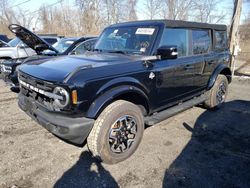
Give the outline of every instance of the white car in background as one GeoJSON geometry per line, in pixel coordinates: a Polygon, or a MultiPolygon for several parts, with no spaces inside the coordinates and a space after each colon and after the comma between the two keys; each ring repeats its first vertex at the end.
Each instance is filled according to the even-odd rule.
{"type": "MultiPolygon", "coordinates": [[[[16,59],[25,58],[30,56],[37,55],[36,51],[31,48],[17,37],[6,43],[8,44],[0,48],[0,61],[1,63],[1,59],[16,59]]],[[[60,39],[59,37],[41,36],[39,37],[41,38],[48,43],[51,44],[57,43],[60,39]]]]}
{"type": "Polygon", "coordinates": [[[6,47],[1,47],[0,50],[0,59],[12,59],[23,58],[34,55],[37,53],[32,49],[30,48],[18,38],[14,38],[10,42],[6,43],[9,45],[6,47]]]}

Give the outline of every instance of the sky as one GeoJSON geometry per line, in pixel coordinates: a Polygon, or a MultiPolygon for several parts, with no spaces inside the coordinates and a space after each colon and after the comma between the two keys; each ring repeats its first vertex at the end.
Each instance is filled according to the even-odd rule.
{"type": "MultiPolygon", "coordinates": [[[[19,7],[35,14],[37,14],[40,6],[43,4],[45,4],[51,6],[55,6],[59,4],[55,4],[61,0],[11,0],[11,4],[10,6],[15,8],[19,8],[19,7]]],[[[218,6],[218,11],[226,11],[232,9],[233,5],[233,0],[221,0],[218,6]]],[[[138,0],[137,9],[138,9],[137,13],[138,19],[143,20],[141,19],[145,19],[145,16],[142,10],[146,3],[146,0],[138,0]]],[[[247,14],[250,9],[250,4],[243,3],[241,19],[243,20],[247,14]]],[[[220,24],[229,24],[230,18],[231,20],[231,16],[229,13],[225,20],[220,24]]],[[[63,2],[68,4],[74,6],[74,4],[75,0],[62,0],[63,2]]]]}

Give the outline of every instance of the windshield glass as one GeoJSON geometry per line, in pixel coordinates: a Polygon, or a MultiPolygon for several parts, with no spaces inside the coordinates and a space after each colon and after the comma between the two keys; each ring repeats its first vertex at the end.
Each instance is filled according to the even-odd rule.
{"type": "Polygon", "coordinates": [[[140,27],[133,26],[129,27],[125,27],[109,28],[105,29],[100,38],[97,42],[95,49],[99,51],[103,51],[116,53],[143,54],[148,54],[150,49],[152,45],[158,29],[157,27],[144,26],[140,27]]]}
{"type": "Polygon", "coordinates": [[[69,39],[67,40],[64,39],[60,40],[61,41],[55,43],[54,45],[53,43],[53,47],[61,53],[62,53],[67,50],[70,46],[70,45],[74,43],[75,40],[76,42],[76,39],[69,39]]]}
{"type": "Polygon", "coordinates": [[[0,40],[0,47],[8,47],[8,44],[0,40]]]}
{"type": "Polygon", "coordinates": [[[12,47],[16,47],[19,43],[21,40],[19,38],[15,38],[8,42],[8,44],[12,47]]]}

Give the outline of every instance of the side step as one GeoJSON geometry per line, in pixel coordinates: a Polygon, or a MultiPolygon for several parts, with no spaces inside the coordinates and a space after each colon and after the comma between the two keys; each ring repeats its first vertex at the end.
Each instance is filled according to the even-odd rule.
{"type": "Polygon", "coordinates": [[[145,124],[149,125],[150,126],[160,122],[176,114],[185,110],[201,103],[208,99],[208,95],[206,93],[192,99],[186,101],[182,103],[169,108],[158,113],[154,114],[151,116],[149,116],[145,117],[145,124]]]}

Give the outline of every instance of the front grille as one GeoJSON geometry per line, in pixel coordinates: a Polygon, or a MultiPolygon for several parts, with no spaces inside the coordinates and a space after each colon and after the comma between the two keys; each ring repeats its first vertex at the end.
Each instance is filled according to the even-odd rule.
{"type": "Polygon", "coordinates": [[[30,85],[40,89],[48,92],[52,92],[55,86],[51,83],[46,81],[41,80],[26,74],[22,72],[19,72],[19,80],[20,80],[26,83],[30,84],[30,85]]]}
{"type": "Polygon", "coordinates": [[[36,101],[41,105],[46,108],[50,110],[53,110],[52,104],[54,100],[53,97],[53,93],[52,93],[55,86],[51,83],[41,80],[31,76],[19,71],[18,76],[19,81],[20,85],[20,92],[27,97],[31,98],[36,101]]]}

